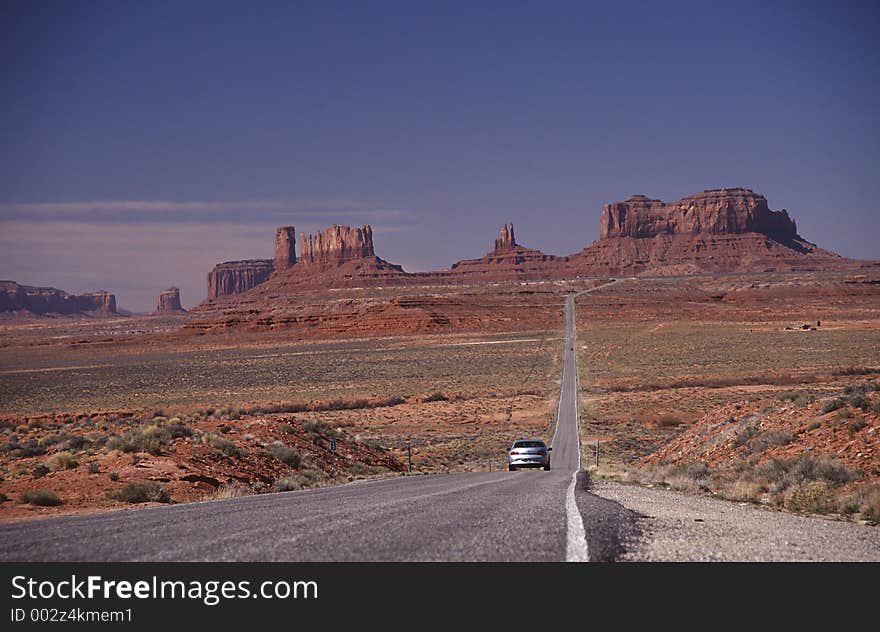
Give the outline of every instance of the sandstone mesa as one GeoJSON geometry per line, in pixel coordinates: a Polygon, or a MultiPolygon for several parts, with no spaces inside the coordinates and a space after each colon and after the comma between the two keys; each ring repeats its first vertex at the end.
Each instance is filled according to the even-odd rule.
{"type": "Polygon", "coordinates": [[[600,238],[579,252],[562,257],[527,248],[517,242],[513,224],[504,224],[492,250],[481,258],[458,261],[445,270],[412,274],[376,256],[371,227],[334,226],[313,235],[300,234],[300,256],[295,252],[294,227],[280,227],[276,234],[274,259],[219,263],[208,276],[208,303],[227,296],[244,293],[267,282],[274,292],[290,292],[294,290],[377,285],[448,284],[495,281],[553,279],[609,275],[671,275],[707,272],[771,272],[855,269],[877,264],[849,259],[815,246],[798,235],[796,225],[787,210],[771,211],[765,197],[746,188],[724,188],[704,191],[670,203],[637,194],[624,201],[605,205],[600,220],[600,238]]]}
{"type": "Polygon", "coordinates": [[[182,308],[180,297],[179,288],[175,287],[170,287],[159,294],[157,305],[156,313],[181,313],[187,311],[182,308]]]}

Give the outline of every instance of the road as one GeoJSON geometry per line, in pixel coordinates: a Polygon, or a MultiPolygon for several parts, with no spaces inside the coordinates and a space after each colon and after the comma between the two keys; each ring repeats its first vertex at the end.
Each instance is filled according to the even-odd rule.
{"type": "Polygon", "coordinates": [[[577,417],[577,375],[573,296],[569,296],[565,304],[564,360],[550,471],[535,470],[401,477],[309,490],[25,522],[0,526],[0,560],[15,561],[456,561],[586,561],[589,556],[583,521],[576,499],[575,473],[580,469],[577,417]]]}
{"type": "Polygon", "coordinates": [[[39,520],[0,525],[0,561],[526,561],[699,560],[880,560],[880,529],[792,515],[661,490],[599,482],[592,485],[580,468],[578,428],[576,338],[573,295],[566,299],[563,367],[550,473],[543,470],[398,477],[311,490],[39,520]]]}

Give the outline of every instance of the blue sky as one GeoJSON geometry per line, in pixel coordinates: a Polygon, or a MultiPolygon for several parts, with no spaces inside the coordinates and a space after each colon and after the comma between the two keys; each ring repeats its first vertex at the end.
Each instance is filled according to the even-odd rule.
{"type": "Polygon", "coordinates": [[[877,3],[831,2],[368,2],[49,2],[11,0],[0,7],[0,90],[0,277],[73,291],[114,290],[122,308],[150,310],[162,288],[178,284],[186,307],[205,298],[205,274],[216,261],[271,256],[274,227],[288,223],[308,232],[336,223],[373,224],[378,255],[412,270],[437,269],[489,251],[501,224],[514,221],[519,242],[555,254],[575,253],[596,238],[602,205],[638,193],[671,201],[707,188],[742,185],[764,194],[772,209],[788,208],[805,238],[850,257],[877,258],[880,138],[877,124],[880,10],[877,3]]]}

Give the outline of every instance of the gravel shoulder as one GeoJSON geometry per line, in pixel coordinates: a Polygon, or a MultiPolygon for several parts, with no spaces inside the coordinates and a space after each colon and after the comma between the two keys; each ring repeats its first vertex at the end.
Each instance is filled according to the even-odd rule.
{"type": "MultiPolygon", "coordinates": [[[[590,492],[601,498],[612,501],[637,514],[637,528],[627,530],[620,544],[623,550],[615,559],[622,561],[749,561],[753,562],[774,561],[858,562],[880,561],[880,528],[824,519],[794,515],[744,504],[690,495],[663,489],[626,485],[604,481],[591,481],[590,492]]],[[[584,518],[587,523],[591,518],[587,513],[584,518]]]]}

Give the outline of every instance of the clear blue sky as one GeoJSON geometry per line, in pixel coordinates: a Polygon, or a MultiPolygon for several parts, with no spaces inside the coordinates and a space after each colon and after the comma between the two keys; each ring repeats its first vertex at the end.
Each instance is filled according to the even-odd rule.
{"type": "Polygon", "coordinates": [[[51,2],[6,0],[0,9],[0,139],[0,277],[79,292],[100,287],[115,291],[122,308],[150,310],[163,287],[180,285],[185,307],[205,298],[205,273],[218,261],[271,256],[274,226],[289,224],[308,232],[334,223],[373,224],[378,254],[411,270],[436,269],[489,251],[501,223],[514,221],[520,243],[559,255],[575,252],[597,238],[601,205],[639,193],[670,201],[707,188],[741,185],[765,194],[772,209],[788,208],[806,239],[851,257],[880,258],[877,200],[880,196],[878,113],[880,5],[875,2],[345,2],[51,2]]]}

